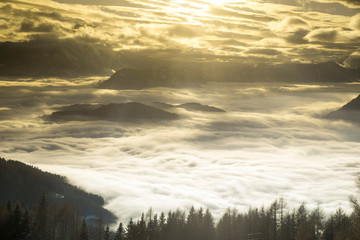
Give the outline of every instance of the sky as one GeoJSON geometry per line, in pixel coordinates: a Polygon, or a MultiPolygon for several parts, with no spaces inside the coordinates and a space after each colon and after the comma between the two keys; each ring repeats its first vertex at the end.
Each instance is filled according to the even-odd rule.
{"type": "MultiPolygon", "coordinates": [[[[359,83],[324,82],[318,83],[270,82],[207,82],[200,86],[182,87],[167,87],[163,86],[141,89],[100,89],[95,86],[111,77],[109,71],[108,75],[70,76],[0,76],[0,156],[35,165],[41,169],[66,176],[70,182],[105,197],[106,207],[124,221],[137,216],[151,207],[158,212],[178,208],[188,210],[192,206],[209,208],[217,218],[228,208],[247,210],[250,206],[260,207],[282,197],[287,201],[290,209],[304,202],[311,208],[319,205],[326,213],[341,207],[350,210],[349,196],[356,193],[354,181],[360,174],[360,124],[323,118],[326,114],[339,108],[359,95],[359,83]],[[45,121],[43,117],[71,104],[104,104],[138,102],[149,105],[159,102],[177,105],[190,102],[195,102],[220,108],[226,112],[204,112],[176,108],[164,109],[179,115],[179,119],[162,122],[153,121],[139,122],[114,122],[105,120],[54,122],[45,121]]],[[[162,1],[158,0],[109,0],[100,2],[93,0],[35,0],[6,0],[0,2],[0,41],[24,44],[28,41],[39,41],[44,45],[54,42],[58,44],[86,44],[101,58],[104,48],[122,58],[112,70],[136,64],[143,69],[169,62],[177,66],[196,63],[219,63],[234,66],[245,64],[254,66],[296,63],[312,64],[333,61],[346,68],[360,67],[360,1],[294,0],[221,1],[191,0],[162,1]]]]}
{"type": "Polygon", "coordinates": [[[152,0],[139,1],[135,0],[113,0],[101,1],[102,5],[91,5],[100,2],[92,0],[79,0],[75,1],[59,0],[59,2],[75,4],[63,4],[47,0],[13,1],[4,0],[0,4],[1,41],[22,41],[27,39],[50,38],[62,39],[69,38],[108,46],[113,49],[125,52],[132,51],[161,58],[178,58],[188,61],[201,61],[244,62],[255,64],[294,62],[308,63],[330,61],[344,61],[349,58],[347,65],[351,65],[351,59],[359,57],[360,21],[360,5],[358,1],[296,0],[217,1],[195,0],[174,0],[170,1],[152,0]]]}

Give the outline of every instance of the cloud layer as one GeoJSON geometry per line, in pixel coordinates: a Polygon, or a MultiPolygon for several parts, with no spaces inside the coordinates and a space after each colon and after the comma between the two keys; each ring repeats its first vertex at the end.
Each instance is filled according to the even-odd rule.
{"type": "Polygon", "coordinates": [[[186,89],[153,88],[145,90],[106,90],[93,88],[92,84],[96,79],[78,79],[77,84],[69,85],[64,79],[18,80],[18,87],[11,85],[14,81],[1,81],[1,126],[0,131],[1,153],[3,157],[21,160],[52,172],[65,175],[74,183],[105,197],[108,208],[125,221],[132,216],[137,216],[151,206],[158,212],[180,207],[188,210],[191,205],[209,207],[217,216],[228,207],[236,207],[243,211],[250,206],[258,206],[269,203],[279,196],[287,199],[290,207],[305,201],[311,208],[319,203],[327,212],[340,206],[347,209],[349,195],[354,193],[354,178],[359,175],[360,127],[347,122],[326,120],[318,118],[342,105],[357,95],[355,85],[295,85],[285,84],[275,85],[235,84],[210,84],[205,87],[186,89]],[[222,113],[191,111],[180,108],[172,108],[173,112],[183,115],[181,119],[159,125],[99,121],[71,122],[48,124],[39,117],[69,103],[96,103],[125,102],[137,100],[144,103],[166,102],[176,105],[188,102],[200,102],[206,105],[217,106],[227,111],[222,113]],[[25,87],[30,82],[38,87],[25,87]]]}

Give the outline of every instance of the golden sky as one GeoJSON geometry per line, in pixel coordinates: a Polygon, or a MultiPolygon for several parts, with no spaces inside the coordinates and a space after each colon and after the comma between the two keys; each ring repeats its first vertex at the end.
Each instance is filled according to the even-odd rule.
{"type": "Polygon", "coordinates": [[[344,61],[350,56],[358,56],[360,44],[360,6],[358,1],[296,0],[258,0],[254,1],[242,0],[238,1],[190,0],[173,0],[169,1],[153,0],[109,0],[105,1],[83,0],[72,1],[68,0],[60,0],[56,2],[48,0],[5,0],[0,3],[0,41],[20,41],[32,39],[62,39],[69,38],[108,46],[115,50],[126,51],[143,52],[163,58],[176,54],[179,58],[197,61],[230,61],[260,64],[265,63],[344,61]]]}

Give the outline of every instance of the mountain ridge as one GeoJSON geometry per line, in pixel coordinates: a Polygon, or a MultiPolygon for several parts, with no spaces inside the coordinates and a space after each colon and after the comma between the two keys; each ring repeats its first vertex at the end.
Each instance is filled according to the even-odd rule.
{"type": "Polygon", "coordinates": [[[353,99],[349,102],[338,109],[325,115],[324,118],[331,119],[339,120],[343,120],[355,123],[360,124],[360,95],[357,96],[357,97],[353,99]]]}
{"type": "Polygon", "coordinates": [[[112,103],[104,105],[100,104],[95,105],[93,104],[76,104],[60,108],[60,110],[54,112],[49,115],[42,116],[43,119],[50,122],[84,121],[95,121],[102,120],[114,122],[130,122],[149,121],[153,122],[158,121],[164,121],[175,120],[179,117],[177,114],[168,112],[161,109],[136,102],[129,102],[127,103],[112,103]]]}
{"type": "Polygon", "coordinates": [[[75,208],[78,208],[83,215],[88,217],[93,216],[103,216],[106,221],[110,223],[115,221],[116,217],[109,211],[103,208],[105,202],[103,198],[95,194],[86,192],[78,187],[71,185],[66,177],[43,171],[37,168],[15,160],[8,160],[0,157],[0,202],[5,203],[10,199],[19,202],[22,206],[30,208],[34,205],[39,197],[43,195],[49,200],[58,204],[67,204],[75,208]]]}
{"type": "Polygon", "coordinates": [[[157,87],[176,87],[199,86],[207,82],[278,82],[301,83],[311,83],[358,82],[360,79],[360,69],[351,68],[347,68],[333,61],[314,64],[288,63],[277,65],[263,65],[255,66],[236,64],[225,65],[223,64],[208,65],[204,64],[201,68],[174,68],[166,67],[145,69],[147,68],[121,68],[113,74],[106,80],[100,83],[97,87],[108,89],[132,89],[136,90],[157,87]]]}

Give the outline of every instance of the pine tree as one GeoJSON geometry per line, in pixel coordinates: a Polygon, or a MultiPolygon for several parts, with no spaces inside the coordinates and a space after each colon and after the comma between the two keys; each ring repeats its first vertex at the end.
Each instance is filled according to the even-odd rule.
{"type": "Polygon", "coordinates": [[[100,240],[102,239],[103,233],[103,217],[101,216],[99,217],[98,218],[96,222],[97,222],[97,239],[100,240]]]}
{"type": "Polygon", "coordinates": [[[50,238],[50,234],[48,208],[47,202],[44,193],[34,211],[33,216],[32,223],[33,223],[31,236],[32,235],[33,240],[49,240],[50,238]]]}
{"type": "MultiPolygon", "coordinates": [[[[352,226],[350,230],[351,234],[351,238],[352,240],[356,240],[359,238],[360,234],[360,203],[358,199],[354,196],[351,196],[350,199],[351,205],[352,203],[353,212],[351,215],[351,226],[352,226]]],[[[359,192],[360,190],[360,175],[356,180],[356,186],[359,192]]]]}
{"type": "Polygon", "coordinates": [[[159,238],[160,240],[164,240],[166,236],[166,232],[165,234],[166,228],[166,220],[164,212],[161,212],[159,220],[159,238]]]}
{"type": "Polygon", "coordinates": [[[22,215],[22,220],[20,226],[20,239],[22,240],[26,240],[30,239],[30,216],[28,210],[26,209],[22,215]]]}
{"type": "Polygon", "coordinates": [[[207,240],[213,240],[215,236],[215,232],[214,221],[213,217],[209,210],[210,209],[207,209],[203,217],[203,219],[200,230],[201,231],[201,235],[200,239],[207,240]]]}
{"type": "Polygon", "coordinates": [[[126,239],[129,240],[137,240],[137,235],[136,226],[133,221],[131,217],[127,226],[126,233],[126,239]]]}
{"type": "Polygon", "coordinates": [[[144,214],[143,212],[140,220],[138,224],[138,232],[139,236],[138,236],[137,240],[147,240],[147,234],[145,218],[144,214]]]}
{"type": "Polygon", "coordinates": [[[104,236],[103,240],[104,239],[105,240],[109,240],[110,236],[110,232],[108,224],[105,229],[104,236]]]}
{"type": "Polygon", "coordinates": [[[12,239],[15,240],[22,240],[21,236],[22,234],[21,224],[22,220],[22,211],[20,207],[19,203],[17,203],[11,215],[11,221],[12,235],[12,239]]]}
{"type": "Polygon", "coordinates": [[[120,223],[114,237],[114,240],[123,240],[124,238],[124,230],[123,225],[120,221],[120,223]]]}
{"type": "Polygon", "coordinates": [[[81,229],[80,228],[80,233],[79,240],[88,240],[90,239],[89,236],[87,224],[85,218],[82,222],[81,229]]]}

